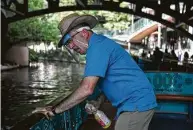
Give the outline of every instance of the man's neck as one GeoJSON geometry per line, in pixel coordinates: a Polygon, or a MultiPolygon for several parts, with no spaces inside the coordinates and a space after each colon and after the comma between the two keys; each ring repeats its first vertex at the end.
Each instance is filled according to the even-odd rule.
{"type": "MultiPolygon", "coordinates": [[[[93,33],[92,31],[88,31],[88,35],[87,40],[89,41],[93,33]]],[[[89,43],[89,42],[88,41],[88,43],[89,43]]]]}

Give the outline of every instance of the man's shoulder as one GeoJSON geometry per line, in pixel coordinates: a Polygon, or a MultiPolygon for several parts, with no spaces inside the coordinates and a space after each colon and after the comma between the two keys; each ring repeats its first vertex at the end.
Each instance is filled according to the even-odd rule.
{"type": "Polygon", "coordinates": [[[112,51],[116,49],[121,50],[120,48],[122,47],[118,44],[118,43],[111,39],[107,37],[100,34],[94,34],[94,36],[91,42],[92,42],[90,47],[89,50],[91,50],[99,48],[100,50],[100,52],[105,51],[111,52],[112,51]]]}
{"type": "Polygon", "coordinates": [[[93,40],[94,40],[98,39],[96,40],[101,42],[99,43],[103,42],[107,43],[108,42],[117,43],[115,41],[101,34],[99,34],[93,33],[93,40]]]}
{"type": "Polygon", "coordinates": [[[106,37],[100,34],[93,33],[90,40],[91,43],[102,43],[100,42],[106,39],[106,37]]]}

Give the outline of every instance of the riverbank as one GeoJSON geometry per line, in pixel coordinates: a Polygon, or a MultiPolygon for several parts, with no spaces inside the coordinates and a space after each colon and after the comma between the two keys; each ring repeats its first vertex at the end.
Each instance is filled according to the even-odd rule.
{"type": "MultiPolygon", "coordinates": [[[[31,62],[30,61],[29,66],[23,66],[16,64],[18,65],[5,64],[7,65],[1,65],[1,71],[6,71],[10,70],[15,69],[26,67],[33,66],[33,67],[38,65],[33,63],[37,63],[35,62],[31,62]]],[[[65,62],[79,64],[83,64],[83,65],[87,63],[85,61],[81,61],[78,63],[75,61],[67,61],[55,59],[49,60],[51,59],[43,60],[45,59],[41,60],[43,59],[39,60],[39,62],[46,61],[50,61],[65,62]]]]}
{"type": "Polygon", "coordinates": [[[4,71],[9,71],[10,70],[22,68],[29,67],[28,65],[22,65],[14,64],[16,65],[10,64],[4,64],[6,65],[1,65],[1,72],[4,71]]]}
{"type": "Polygon", "coordinates": [[[1,71],[5,71],[18,68],[21,66],[19,65],[11,65],[7,64],[9,65],[1,65],[1,71]]]}

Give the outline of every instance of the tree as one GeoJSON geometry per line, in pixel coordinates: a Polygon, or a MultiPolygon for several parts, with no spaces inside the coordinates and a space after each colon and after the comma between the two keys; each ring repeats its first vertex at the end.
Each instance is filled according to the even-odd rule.
{"type": "MultiPolygon", "coordinates": [[[[43,41],[47,43],[51,42],[58,43],[59,39],[60,33],[57,27],[60,20],[66,15],[70,13],[72,13],[72,11],[68,12],[63,12],[52,14],[46,14],[43,16],[35,17],[24,20],[19,21],[9,24],[8,35],[11,42],[30,41],[43,41]]],[[[74,11],[80,14],[89,14],[93,15],[97,17],[99,16],[105,18],[105,23],[102,23],[96,26],[104,28],[111,31],[114,30],[123,30],[127,28],[130,24],[131,19],[130,15],[122,13],[113,12],[105,11],[97,11],[94,10],[90,11],[74,11]]],[[[45,8],[43,7],[47,5],[47,2],[42,0],[43,1],[37,0],[30,0],[29,3],[29,10],[35,10],[45,8]]],[[[72,0],[63,0],[62,3],[64,6],[67,2],[69,6],[74,4],[72,0]]]]}

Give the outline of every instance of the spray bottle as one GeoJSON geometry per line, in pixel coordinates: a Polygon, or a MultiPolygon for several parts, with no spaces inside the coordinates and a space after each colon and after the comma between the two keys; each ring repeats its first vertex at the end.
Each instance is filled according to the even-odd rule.
{"type": "Polygon", "coordinates": [[[85,109],[86,109],[91,112],[93,112],[91,113],[95,115],[94,116],[97,121],[104,129],[108,128],[111,124],[111,122],[109,118],[104,114],[105,113],[100,110],[96,109],[96,107],[95,107],[91,104],[87,103],[85,107],[85,109]]]}

